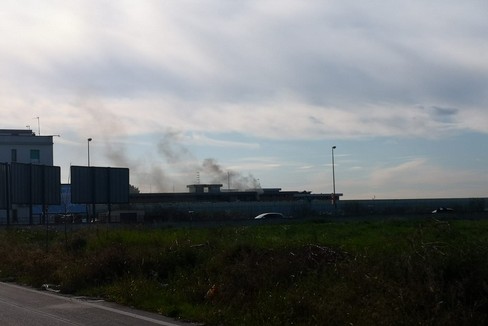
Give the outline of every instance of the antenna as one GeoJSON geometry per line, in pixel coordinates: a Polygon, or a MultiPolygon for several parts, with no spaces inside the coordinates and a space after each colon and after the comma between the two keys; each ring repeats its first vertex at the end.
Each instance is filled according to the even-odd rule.
{"type": "Polygon", "coordinates": [[[70,166],[68,178],[68,184],[70,184],[71,180],[71,170],[72,162],[70,162],[70,166]]]}
{"type": "Polygon", "coordinates": [[[38,129],[38,136],[40,136],[40,117],[39,116],[34,118],[35,119],[37,119],[38,129]]]}

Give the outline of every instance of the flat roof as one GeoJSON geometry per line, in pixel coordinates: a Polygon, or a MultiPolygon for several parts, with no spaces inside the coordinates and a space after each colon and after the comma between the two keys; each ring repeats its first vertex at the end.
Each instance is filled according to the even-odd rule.
{"type": "Polygon", "coordinates": [[[0,135],[5,136],[19,135],[26,136],[35,136],[35,134],[32,130],[28,129],[0,129],[0,135]]]}

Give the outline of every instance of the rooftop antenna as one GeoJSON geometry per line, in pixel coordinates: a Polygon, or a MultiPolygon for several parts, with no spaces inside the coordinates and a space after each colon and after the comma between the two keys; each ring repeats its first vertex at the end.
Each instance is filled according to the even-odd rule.
{"type": "Polygon", "coordinates": [[[36,117],[33,119],[37,119],[38,129],[38,136],[40,136],[40,117],[36,117]]]}
{"type": "Polygon", "coordinates": [[[68,184],[70,184],[71,180],[71,170],[72,162],[70,162],[70,168],[68,178],[68,184]]]}

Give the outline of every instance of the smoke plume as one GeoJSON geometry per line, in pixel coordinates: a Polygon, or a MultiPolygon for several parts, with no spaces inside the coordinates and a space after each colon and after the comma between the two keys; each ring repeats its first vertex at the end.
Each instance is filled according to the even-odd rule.
{"type": "Polygon", "coordinates": [[[218,183],[227,184],[229,188],[241,190],[254,189],[260,188],[259,181],[255,177],[250,174],[247,176],[241,174],[224,168],[216,162],[216,159],[208,158],[203,161],[201,168],[204,173],[208,174],[211,183],[218,183]]]}
{"type": "Polygon", "coordinates": [[[205,183],[220,183],[229,188],[240,190],[255,189],[260,188],[259,181],[250,174],[246,176],[221,166],[214,158],[207,158],[200,162],[184,144],[185,138],[182,132],[171,130],[166,131],[156,144],[158,157],[134,157],[127,154],[127,144],[122,141],[126,133],[126,127],[117,115],[107,110],[100,110],[104,103],[94,100],[86,100],[78,105],[87,113],[88,121],[86,130],[92,130],[104,131],[92,136],[96,142],[104,147],[103,153],[111,165],[130,168],[131,182],[140,189],[143,184],[145,191],[158,192],[165,192],[186,189],[186,185],[200,182],[200,178],[205,183]]]}

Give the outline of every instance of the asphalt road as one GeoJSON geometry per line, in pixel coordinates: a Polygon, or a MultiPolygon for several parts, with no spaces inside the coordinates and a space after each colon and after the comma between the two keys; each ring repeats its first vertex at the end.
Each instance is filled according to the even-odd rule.
{"type": "Polygon", "coordinates": [[[178,326],[195,324],[179,322],[160,315],[137,310],[99,300],[93,300],[76,297],[64,296],[52,293],[0,282],[0,325],[6,325],[45,326],[70,325],[105,325],[109,326],[136,325],[140,326],[151,325],[178,326]]]}

